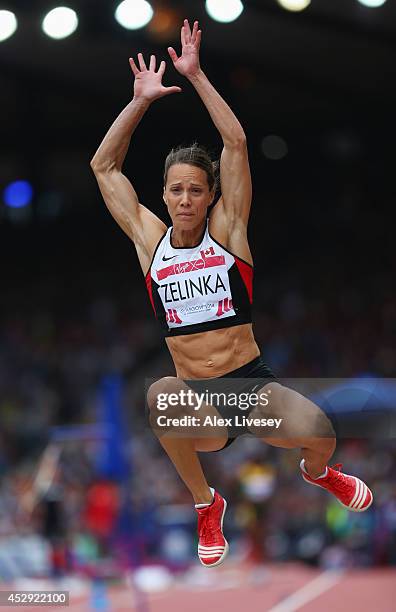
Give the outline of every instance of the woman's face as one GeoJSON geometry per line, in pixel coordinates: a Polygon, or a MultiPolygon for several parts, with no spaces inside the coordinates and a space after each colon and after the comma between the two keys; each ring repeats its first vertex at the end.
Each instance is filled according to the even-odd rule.
{"type": "Polygon", "coordinates": [[[207,175],[203,169],[186,163],[172,165],[169,169],[167,177],[167,182],[164,188],[163,198],[168,208],[169,214],[175,227],[188,230],[199,226],[206,217],[208,206],[212,203],[214,196],[214,192],[209,190],[207,175]]]}

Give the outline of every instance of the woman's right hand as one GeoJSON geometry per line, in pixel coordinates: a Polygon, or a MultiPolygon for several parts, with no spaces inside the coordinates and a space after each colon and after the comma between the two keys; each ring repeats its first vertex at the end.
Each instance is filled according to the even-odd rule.
{"type": "Polygon", "coordinates": [[[150,56],[150,63],[147,69],[142,53],[138,53],[139,69],[137,67],[132,57],[128,59],[133,73],[135,77],[134,86],[134,99],[142,99],[150,102],[167,95],[181,92],[181,88],[176,86],[166,87],[162,86],[162,78],[165,71],[166,64],[165,61],[161,61],[158,71],[155,73],[156,65],[156,57],[153,55],[150,56]]]}

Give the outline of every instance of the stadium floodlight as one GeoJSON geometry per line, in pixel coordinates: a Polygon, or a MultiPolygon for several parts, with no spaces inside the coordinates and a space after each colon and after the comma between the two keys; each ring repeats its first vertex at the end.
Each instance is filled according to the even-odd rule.
{"type": "Polygon", "coordinates": [[[224,23],[228,23],[234,21],[239,17],[242,12],[244,8],[243,3],[239,0],[206,0],[206,10],[210,17],[216,21],[224,23]]]}
{"type": "Polygon", "coordinates": [[[61,6],[62,7],[57,7],[47,13],[42,22],[42,28],[46,35],[54,39],[62,39],[69,36],[77,29],[78,23],[78,18],[75,11],[67,7],[61,6]]]}
{"type": "Polygon", "coordinates": [[[358,0],[358,2],[364,6],[368,7],[373,8],[379,7],[385,4],[386,0],[358,0]]]}
{"type": "Polygon", "coordinates": [[[133,30],[143,28],[149,23],[153,16],[154,12],[150,3],[145,0],[125,0],[119,4],[115,12],[115,18],[120,25],[127,29],[133,30]]]}
{"type": "Polygon", "coordinates": [[[278,4],[283,8],[290,11],[297,12],[301,11],[305,9],[311,4],[311,0],[277,0],[278,4]]]}
{"type": "Polygon", "coordinates": [[[0,10],[0,42],[4,41],[13,35],[17,28],[17,20],[15,14],[10,11],[6,10],[0,10]]]}

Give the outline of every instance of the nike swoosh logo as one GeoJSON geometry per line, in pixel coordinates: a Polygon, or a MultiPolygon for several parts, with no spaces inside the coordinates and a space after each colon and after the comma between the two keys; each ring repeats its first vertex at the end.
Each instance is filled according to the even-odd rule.
{"type": "Polygon", "coordinates": [[[167,257],[163,256],[162,259],[164,261],[168,261],[176,257],[176,256],[167,257]]]}

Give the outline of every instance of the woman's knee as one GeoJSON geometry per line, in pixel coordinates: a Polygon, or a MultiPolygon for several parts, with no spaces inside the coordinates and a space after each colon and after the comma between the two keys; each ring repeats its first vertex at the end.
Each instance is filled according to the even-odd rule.
{"type": "Polygon", "coordinates": [[[328,444],[335,444],[335,439],[336,437],[334,429],[330,420],[324,412],[317,406],[317,412],[313,420],[313,424],[312,425],[315,436],[324,440],[329,440],[328,444]]]}
{"type": "Polygon", "coordinates": [[[329,419],[321,409],[316,406],[316,410],[310,413],[309,419],[305,422],[293,428],[289,434],[289,440],[293,442],[293,447],[308,448],[325,455],[334,453],[336,445],[336,439],[333,427],[329,419]]]}
{"type": "Polygon", "coordinates": [[[194,404],[192,400],[186,402],[186,394],[191,391],[186,385],[182,379],[169,376],[160,379],[152,384],[147,391],[147,404],[151,426],[153,427],[153,423],[159,423],[159,416],[162,424],[166,416],[170,421],[185,416],[190,416],[194,414],[194,404]]]}
{"type": "Polygon", "coordinates": [[[172,393],[177,393],[181,388],[181,381],[175,377],[168,376],[160,379],[151,384],[147,392],[147,404],[150,411],[166,410],[169,406],[169,395],[172,393]]]}

